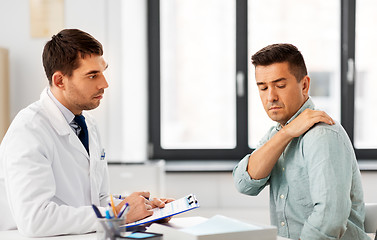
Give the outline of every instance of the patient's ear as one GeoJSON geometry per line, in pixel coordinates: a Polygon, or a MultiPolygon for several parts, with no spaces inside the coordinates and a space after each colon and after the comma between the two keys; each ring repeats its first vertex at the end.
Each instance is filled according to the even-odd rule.
{"type": "Polygon", "coordinates": [[[302,89],[302,93],[304,96],[308,96],[309,94],[310,82],[310,78],[307,74],[301,81],[302,89]]]}

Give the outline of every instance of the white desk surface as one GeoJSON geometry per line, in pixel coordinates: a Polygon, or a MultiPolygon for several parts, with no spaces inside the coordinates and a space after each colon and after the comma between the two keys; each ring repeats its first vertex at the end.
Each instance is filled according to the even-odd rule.
{"type": "MultiPolygon", "coordinates": [[[[35,238],[30,238],[23,236],[16,230],[12,230],[8,231],[0,231],[0,239],[9,240],[75,240],[97,240],[97,238],[96,233],[92,233],[79,235],[68,235],[51,237],[35,238]]],[[[287,238],[279,237],[278,235],[277,240],[287,240],[287,238]]]]}
{"type": "MultiPolygon", "coordinates": [[[[0,231],[0,240],[51,240],[97,240],[97,236],[96,233],[92,233],[76,235],[66,235],[49,237],[35,238],[29,238],[22,235],[17,231],[19,230],[11,230],[7,231],[0,231]]],[[[281,237],[277,236],[276,240],[288,240],[288,238],[281,237]]],[[[374,234],[368,234],[368,236],[372,239],[374,239],[374,234]]],[[[174,218],[171,220],[174,221],[174,218]]],[[[198,217],[196,218],[200,218],[202,217],[198,217]]],[[[160,233],[164,234],[163,232],[160,233]]]]}
{"type": "Polygon", "coordinates": [[[34,238],[29,238],[22,235],[17,231],[19,230],[10,230],[8,231],[0,231],[0,239],[9,240],[69,240],[78,239],[97,240],[97,238],[96,233],[92,233],[79,235],[72,235],[56,236],[52,237],[34,238]]]}
{"type": "MultiPolygon", "coordinates": [[[[0,231],[0,239],[3,240],[54,240],[86,240],[97,240],[97,238],[96,233],[92,233],[79,235],[68,235],[51,237],[35,238],[30,238],[22,236],[17,230],[11,230],[9,231],[0,231]]],[[[277,240],[289,240],[286,238],[277,236],[277,240]]],[[[372,238],[370,239],[374,239],[374,234],[367,234],[372,238]]]]}

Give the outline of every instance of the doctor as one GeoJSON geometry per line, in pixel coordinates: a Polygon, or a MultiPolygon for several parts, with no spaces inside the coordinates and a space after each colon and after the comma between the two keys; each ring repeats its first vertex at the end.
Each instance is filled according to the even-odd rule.
{"type": "MultiPolygon", "coordinates": [[[[83,110],[94,110],[98,106],[108,85],[104,73],[108,66],[103,57],[103,51],[101,43],[85,32],[75,29],[66,29],[53,36],[51,40],[46,43],[43,53],[43,64],[50,86],[43,90],[39,101],[33,103],[18,113],[8,130],[0,146],[0,230],[17,229],[26,236],[46,236],[66,234],[77,234],[91,232],[96,230],[96,217],[90,205],[95,203],[103,213],[108,202],[109,184],[107,163],[104,157],[98,130],[93,118],[83,110]]],[[[130,210],[127,216],[127,222],[135,221],[151,215],[153,207],[163,207],[167,199],[156,199],[148,202],[149,192],[136,192],[129,196],[116,207],[118,211],[127,201],[130,205],[130,210]]]]}

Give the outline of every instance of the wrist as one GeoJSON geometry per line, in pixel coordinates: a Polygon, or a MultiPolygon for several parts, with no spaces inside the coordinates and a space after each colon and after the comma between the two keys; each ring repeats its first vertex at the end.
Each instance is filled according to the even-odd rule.
{"type": "Polygon", "coordinates": [[[288,130],[286,126],[282,128],[281,129],[281,130],[276,134],[280,141],[282,141],[284,143],[289,143],[294,137],[288,130]]]}

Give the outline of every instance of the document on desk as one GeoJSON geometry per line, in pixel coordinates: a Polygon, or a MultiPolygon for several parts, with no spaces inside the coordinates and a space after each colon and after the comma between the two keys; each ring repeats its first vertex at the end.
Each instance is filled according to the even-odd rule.
{"type": "Polygon", "coordinates": [[[149,217],[143,219],[132,223],[126,224],[126,227],[131,227],[147,223],[156,221],[165,218],[179,214],[199,207],[199,204],[195,195],[193,194],[189,194],[189,195],[174,201],[166,204],[164,208],[154,208],[153,211],[153,215],[149,217]]]}
{"type": "Polygon", "coordinates": [[[215,215],[215,216],[200,224],[183,229],[181,231],[194,235],[205,235],[227,233],[235,232],[250,231],[260,230],[263,228],[258,226],[244,223],[240,221],[223,216],[219,215],[215,215]]]}
{"type": "Polygon", "coordinates": [[[196,219],[199,217],[191,218],[180,218],[172,219],[169,223],[159,224],[152,224],[148,229],[148,231],[156,232],[160,232],[164,234],[164,240],[230,240],[228,239],[237,240],[276,240],[277,234],[277,228],[274,226],[266,226],[247,223],[234,219],[220,215],[216,215],[209,219],[196,219]],[[198,223],[192,225],[193,220],[194,220],[198,223]]]}

